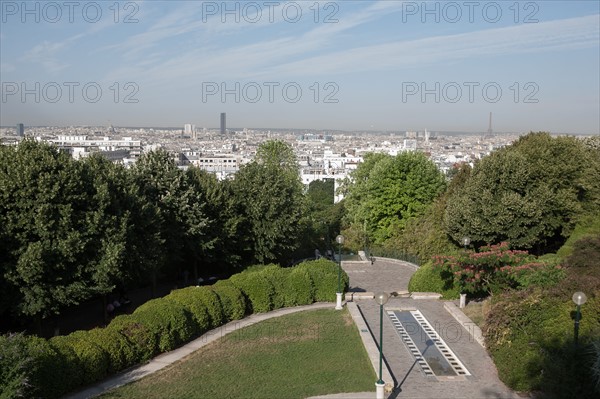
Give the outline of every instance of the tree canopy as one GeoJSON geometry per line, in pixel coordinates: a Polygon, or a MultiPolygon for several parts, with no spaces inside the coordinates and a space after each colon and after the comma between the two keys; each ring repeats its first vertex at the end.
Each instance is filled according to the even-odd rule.
{"type": "Polygon", "coordinates": [[[428,206],[445,188],[445,179],[443,175],[431,161],[424,154],[413,152],[405,152],[395,156],[391,156],[383,154],[366,154],[365,162],[361,164],[352,175],[352,181],[347,188],[346,204],[348,221],[358,229],[362,226],[371,241],[380,244],[389,238],[403,230],[408,220],[422,214],[428,206]]]}
{"type": "Polygon", "coordinates": [[[479,245],[508,241],[516,248],[528,249],[557,248],[568,236],[580,215],[598,211],[600,165],[598,152],[585,147],[582,141],[572,137],[552,137],[546,133],[532,133],[521,138],[512,145],[493,153],[476,164],[463,186],[449,196],[445,216],[448,234],[457,242],[465,235],[470,236],[473,243],[479,245]]]}

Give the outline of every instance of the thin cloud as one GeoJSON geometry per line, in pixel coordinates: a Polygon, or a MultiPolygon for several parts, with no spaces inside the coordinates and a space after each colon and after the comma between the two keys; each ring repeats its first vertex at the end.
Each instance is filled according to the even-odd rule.
{"type": "MultiPolygon", "coordinates": [[[[343,73],[386,70],[421,67],[438,63],[490,56],[569,50],[598,46],[599,29],[596,15],[540,23],[481,30],[473,32],[403,41],[398,41],[332,51],[326,54],[314,55],[317,51],[322,52],[328,43],[334,43],[335,35],[377,18],[376,12],[364,11],[352,19],[348,19],[347,26],[319,27],[299,35],[264,41],[247,45],[224,49],[203,47],[178,55],[156,65],[132,66],[115,70],[111,75],[112,79],[124,76],[132,76],[158,86],[180,81],[186,84],[213,79],[223,80],[301,78],[306,76],[323,75],[337,76],[343,73]],[[330,34],[321,34],[328,30],[330,34]]],[[[379,3],[376,8],[382,9],[379,3]]]]}

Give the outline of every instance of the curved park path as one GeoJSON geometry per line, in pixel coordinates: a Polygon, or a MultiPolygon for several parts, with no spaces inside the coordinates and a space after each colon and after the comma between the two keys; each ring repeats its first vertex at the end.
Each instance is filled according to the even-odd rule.
{"type": "MultiPolygon", "coordinates": [[[[436,299],[416,299],[398,296],[390,299],[383,309],[418,309],[434,328],[471,374],[461,380],[440,380],[433,376],[426,376],[404,344],[385,313],[383,320],[384,359],[394,380],[394,390],[388,398],[400,398],[445,399],[522,398],[501,383],[497,375],[497,371],[488,353],[468,331],[469,325],[463,326],[452,316],[446,307],[455,308],[455,304],[436,299]]],[[[343,268],[350,277],[350,291],[375,293],[383,291],[389,293],[393,292],[406,293],[410,277],[416,270],[416,266],[409,263],[379,257],[373,264],[369,262],[343,262],[343,268]]],[[[379,342],[379,305],[372,299],[359,299],[361,294],[356,294],[353,299],[363,316],[375,340],[379,342]]]]}

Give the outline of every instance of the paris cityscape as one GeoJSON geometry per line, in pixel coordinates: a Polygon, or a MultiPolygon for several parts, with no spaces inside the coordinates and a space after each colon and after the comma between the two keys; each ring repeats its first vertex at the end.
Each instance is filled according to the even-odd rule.
{"type": "Polygon", "coordinates": [[[363,0],[318,1],[158,0],[70,1],[0,0],[0,399],[597,399],[600,393],[600,2],[588,0],[439,1],[363,0]]]}

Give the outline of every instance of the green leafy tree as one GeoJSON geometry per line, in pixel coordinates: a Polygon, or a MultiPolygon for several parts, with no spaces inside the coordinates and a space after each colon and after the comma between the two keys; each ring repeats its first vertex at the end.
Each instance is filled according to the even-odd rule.
{"type": "Polygon", "coordinates": [[[348,195],[346,199],[346,206],[348,214],[348,221],[357,229],[363,227],[368,239],[376,244],[381,244],[386,240],[404,229],[409,219],[423,214],[427,207],[445,188],[445,180],[443,175],[431,161],[424,154],[413,152],[404,152],[394,157],[378,154],[365,157],[365,163],[360,165],[352,176],[354,182],[347,187],[348,195]]]}
{"type": "Polygon", "coordinates": [[[0,147],[0,233],[3,245],[0,267],[3,287],[2,301],[15,314],[40,320],[58,314],[66,306],[78,304],[91,297],[111,291],[114,287],[114,280],[120,273],[121,260],[124,255],[121,240],[126,219],[120,217],[115,211],[118,206],[110,186],[99,184],[99,179],[94,179],[92,164],[75,161],[67,154],[49,145],[26,140],[14,148],[0,147]]]}
{"type": "Polygon", "coordinates": [[[274,260],[281,260],[289,256],[290,252],[297,248],[300,229],[298,225],[303,215],[305,204],[303,194],[303,187],[293,160],[282,162],[281,159],[287,159],[291,149],[280,142],[266,142],[259,147],[256,160],[243,166],[236,175],[234,182],[234,191],[236,199],[241,206],[243,219],[242,224],[243,240],[240,244],[244,259],[247,264],[258,263],[267,263],[274,260]]]}
{"type": "Polygon", "coordinates": [[[571,137],[553,138],[545,133],[533,133],[522,138],[511,146],[493,153],[476,164],[466,182],[449,196],[445,216],[448,234],[458,243],[464,235],[470,236],[474,245],[489,244],[502,241],[508,241],[517,248],[531,249],[538,253],[555,249],[568,237],[579,217],[586,213],[597,213],[600,208],[597,201],[600,197],[597,177],[600,173],[598,155],[585,147],[581,141],[571,137]]]}
{"type": "MultiPolygon", "coordinates": [[[[197,245],[188,247],[192,252],[193,261],[195,265],[200,262],[212,265],[226,265],[235,267],[239,265],[240,257],[238,246],[242,219],[240,208],[233,193],[232,182],[228,180],[220,181],[212,174],[195,167],[187,169],[186,173],[196,193],[196,200],[204,204],[203,210],[207,218],[207,223],[203,240],[197,242],[197,245]]],[[[198,278],[196,265],[194,271],[194,277],[198,278]]]]}
{"type": "Polygon", "coordinates": [[[152,286],[156,287],[157,279],[161,272],[176,275],[182,270],[186,253],[195,255],[211,242],[206,237],[208,222],[203,209],[204,205],[194,188],[194,181],[177,167],[167,152],[163,150],[159,150],[143,154],[132,169],[132,178],[141,198],[143,210],[151,216],[152,225],[150,230],[158,232],[159,238],[156,242],[161,244],[151,250],[148,255],[151,270],[152,286]]]}

